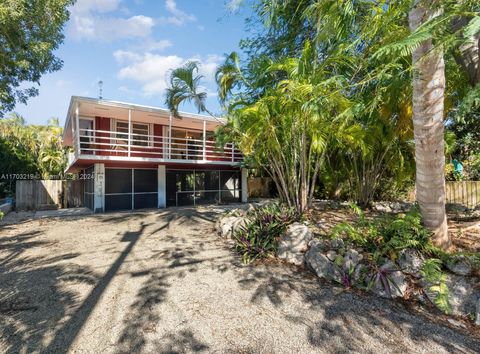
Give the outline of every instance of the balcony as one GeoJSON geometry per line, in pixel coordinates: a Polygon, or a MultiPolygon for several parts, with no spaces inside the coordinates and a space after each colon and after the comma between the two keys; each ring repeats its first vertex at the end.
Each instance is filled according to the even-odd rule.
{"type": "Polygon", "coordinates": [[[91,129],[80,129],[73,132],[74,161],[81,159],[128,161],[140,161],[186,163],[205,163],[235,165],[243,162],[243,156],[239,150],[235,148],[233,144],[227,144],[222,147],[218,147],[215,141],[207,134],[203,134],[200,139],[190,137],[184,138],[169,136],[154,135],[91,129]]]}

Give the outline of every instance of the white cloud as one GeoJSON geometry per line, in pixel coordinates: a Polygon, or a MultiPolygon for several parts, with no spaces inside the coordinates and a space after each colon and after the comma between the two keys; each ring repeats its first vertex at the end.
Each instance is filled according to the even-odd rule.
{"type": "Polygon", "coordinates": [[[71,36],[76,39],[84,39],[106,41],[106,42],[119,39],[144,37],[149,37],[155,22],[151,17],[140,15],[132,16],[127,18],[108,16],[104,14],[124,9],[119,9],[120,0],[103,0],[99,1],[93,0],[79,0],[73,7],[71,11],[71,18],[68,31],[71,36]]]}
{"type": "Polygon", "coordinates": [[[165,7],[170,14],[170,16],[161,19],[162,21],[176,26],[180,26],[188,22],[196,21],[196,17],[192,14],[189,14],[177,8],[176,0],[165,0],[165,7]]]}
{"type": "Polygon", "coordinates": [[[75,4],[72,10],[72,14],[88,14],[92,12],[97,12],[102,13],[111,12],[115,10],[119,7],[120,0],[78,0],[75,4]]]}
{"type": "Polygon", "coordinates": [[[237,12],[242,4],[243,4],[243,0],[230,0],[226,5],[227,10],[231,12],[237,12]]]}
{"type": "MultiPolygon", "coordinates": [[[[146,53],[141,56],[135,53],[123,51],[116,51],[114,54],[115,59],[122,65],[118,73],[118,79],[128,79],[142,84],[142,91],[146,96],[159,95],[163,94],[168,85],[168,78],[170,71],[184,64],[188,61],[193,60],[199,62],[200,70],[200,74],[204,76],[203,82],[208,85],[213,83],[215,71],[218,66],[223,59],[220,55],[209,55],[205,57],[200,56],[196,56],[189,58],[183,58],[176,55],[171,55],[167,56],[150,53],[146,53]]],[[[206,91],[212,93],[212,89],[206,91]]]]}
{"type": "Polygon", "coordinates": [[[148,39],[138,47],[143,50],[147,52],[157,51],[161,51],[167,48],[172,46],[172,45],[171,41],[165,39],[156,41],[152,39],[148,39]]]}
{"type": "Polygon", "coordinates": [[[114,58],[117,62],[121,64],[138,61],[142,59],[141,55],[130,51],[118,50],[113,53],[114,58]]]}

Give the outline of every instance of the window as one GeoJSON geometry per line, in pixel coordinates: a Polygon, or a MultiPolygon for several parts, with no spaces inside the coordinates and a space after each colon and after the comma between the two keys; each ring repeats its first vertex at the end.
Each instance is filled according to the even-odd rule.
{"type": "Polygon", "coordinates": [[[149,124],[132,123],[132,134],[133,132],[132,141],[132,145],[143,146],[148,146],[149,144],[149,124]]]}
{"type": "Polygon", "coordinates": [[[119,133],[127,133],[125,134],[116,134],[117,139],[127,141],[128,139],[128,134],[129,130],[128,127],[128,123],[126,122],[117,121],[116,124],[116,132],[119,133]]]}
{"type": "MultiPolygon", "coordinates": [[[[149,146],[149,124],[137,123],[132,123],[132,130],[131,145],[140,146],[149,146]]],[[[128,133],[129,131],[128,126],[128,122],[120,121],[116,121],[116,130],[117,134],[116,135],[117,139],[124,141],[121,143],[128,143],[128,133]],[[127,133],[125,134],[118,134],[120,133],[127,133]]]]}

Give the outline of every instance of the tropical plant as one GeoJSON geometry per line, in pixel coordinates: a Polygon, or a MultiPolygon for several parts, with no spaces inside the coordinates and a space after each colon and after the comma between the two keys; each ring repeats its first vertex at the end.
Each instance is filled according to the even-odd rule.
{"type": "Polygon", "coordinates": [[[165,99],[165,103],[174,116],[179,117],[179,106],[187,102],[192,102],[200,113],[205,112],[222,123],[224,123],[219,118],[206,107],[206,103],[207,93],[204,87],[201,86],[201,81],[203,77],[199,72],[199,67],[198,62],[193,61],[189,61],[182,66],[172,70],[170,73],[170,84],[166,91],[165,99]]]}
{"type": "Polygon", "coordinates": [[[358,216],[358,221],[354,224],[346,222],[339,224],[332,229],[331,238],[346,237],[346,241],[351,243],[364,249],[371,254],[371,258],[375,264],[382,263],[381,260],[390,259],[396,259],[401,250],[409,248],[416,249],[425,254],[438,255],[440,251],[431,243],[430,232],[421,224],[421,217],[418,209],[412,209],[407,214],[389,215],[385,215],[374,218],[366,218],[362,210],[357,207],[352,207],[358,216]]]}
{"type": "MultiPolygon", "coordinates": [[[[261,69],[263,78],[270,82],[269,87],[263,88],[261,96],[245,98],[244,92],[232,95],[228,104],[229,110],[227,115],[228,123],[218,132],[229,140],[233,140],[243,153],[260,166],[264,166],[276,185],[281,200],[293,207],[301,214],[308,208],[313,195],[319,172],[324,162],[328,144],[334,140],[341,144],[358,147],[359,139],[355,139],[355,134],[361,134],[361,128],[350,119],[353,114],[349,109],[351,102],[341,93],[341,78],[326,78],[330,62],[318,66],[315,60],[318,52],[307,42],[300,58],[296,59],[291,58],[276,62],[264,61],[265,66],[261,69]]],[[[240,78],[241,82],[224,78],[232,73],[223,71],[219,76],[222,81],[253,88],[259,82],[248,82],[245,75],[237,70],[235,77],[240,78]]],[[[231,88],[225,88],[220,85],[221,92],[231,92],[231,88]]]]}
{"type": "MultiPolygon", "coordinates": [[[[427,170],[422,164],[426,156],[417,158],[418,191],[425,223],[434,230],[434,240],[443,247],[448,247],[448,235],[445,231],[443,178],[443,116],[460,102],[467,92],[468,81],[462,82],[459,68],[463,68],[471,79],[475,77],[479,56],[470,54],[478,52],[478,42],[474,41],[479,36],[478,3],[468,0],[458,2],[450,1],[415,2],[412,9],[412,1],[382,2],[343,0],[311,1],[276,1],[262,0],[256,9],[258,19],[270,27],[253,40],[243,43],[252,47],[249,53],[250,61],[243,65],[244,69],[251,71],[255,53],[264,53],[275,58],[282,57],[282,52],[274,40],[262,41],[261,34],[281,37],[288,56],[298,55],[298,47],[309,39],[315,44],[317,67],[321,67],[324,63],[335,59],[335,65],[330,65],[328,77],[332,79],[344,78],[341,91],[354,107],[354,118],[365,128],[365,122],[373,122],[372,127],[377,125],[379,116],[389,122],[388,127],[396,135],[385,134],[384,139],[371,150],[373,154],[366,154],[370,145],[368,139],[364,141],[362,155],[357,149],[355,159],[348,155],[348,149],[333,149],[335,155],[326,154],[325,160],[334,162],[324,170],[328,172],[323,184],[337,191],[345,183],[341,176],[345,176],[351,181],[347,184],[357,190],[355,200],[368,202],[372,195],[380,195],[376,186],[382,180],[394,177],[402,164],[398,164],[379,172],[374,163],[381,160],[385,151],[391,151],[393,156],[385,156],[386,161],[408,161],[404,166],[410,166],[411,156],[408,140],[413,138],[411,124],[414,111],[417,124],[417,143],[420,138],[419,129],[427,115],[420,117],[419,105],[423,104],[432,113],[433,101],[441,109],[436,114],[435,142],[428,142],[425,152],[417,150],[421,156],[436,151],[437,167],[427,170]],[[416,85],[413,92],[411,82],[424,70],[425,78],[433,73],[436,63],[444,62],[442,52],[449,56],[444,60],[447,64],[446,78],[452,83],[440,97],[445,96],[445,110],[442,103],[428,96],[429,100],[420,100],[426,88],[416,85]],[[434,186],[435,193],[424,192],[422,188],[429,183],[434,186]],[[415,14],[430,14],[418,17],[423,21],[415,23],[415,14]],[[393,150],[388,143],[398,140],[393,150]],[[428,205],[433,206],[438,200],[440,204],[430,210],[428,205]],[[428,182],[430,177],[435,177],[435,183],[428,182]],[[430,11],[429,3],[432,8],[444,11],[430,11]],[[412,29],[409,29],[409,11],[412,29]],[[290,46],[285,44],[284,40],[291,41],[290,46]],[[424,52],[427,47],[433,50],[424,52]],[[421,52],[428,53],[424,58],[421,52]]],[[[262,97],[267,89],[283,78],[278,76],[276,80],[265,80],[266,86],[253,90],[245,87],[242,98],[245,102],[245,93],[254,101],[262,97]]],[[[408,181],[408,168],[399,174],[400,180],[408,181]]],[[[437,84],[442,88],[444,82],[439,69],[436,73],[440,80],[437,84]]],[[[389,163],[377,163],[381,167],[389,163]]],[[[418,142],[417,149],[423,146],[418,142]]]]}
{"type": "Polygon", "coordinates": [[[451,313],[451,305],[448,296],[449,292],[448,287],[446,283],[446,275],[442,271],[441,267],[442,263],[439,259],[434,258],[430,258],[425,261],[420,272],[422,276],[425,280],[430,285],[428,290],[434,294],[434,302],[437,307],[441,310],[448,314],[451,313]]]}
{"type": "Polygon", "coordinates": [[[13,193],[15,186],[15,180],[9,177],[19,174],[36,176],[46,179],[53,175],[62,175],[66,165],[66,157],[64,149],[62,145],[62,128],[58,126],[58,119],[54,120],[50,120],[49,125],[45,126],[35,125],[26,125],[24,118],[13,112],[9,118],[0,119],[0,169],[2,180],[0,183],[0,194],[13,193]]]}
{"type": "Polygon", "coordinates": [[[236,251],[242,255],[242,259],[244,263],[249,263],[257,259],[270,257],[274,255],[277,249],[278,239],[285,231],[288,225],[297,219],[297,215],[295,210],[279,203],[272,203],[259,208],[251,210],[247,214],[243,225],[234,231],[233,236],[236,251]]]}

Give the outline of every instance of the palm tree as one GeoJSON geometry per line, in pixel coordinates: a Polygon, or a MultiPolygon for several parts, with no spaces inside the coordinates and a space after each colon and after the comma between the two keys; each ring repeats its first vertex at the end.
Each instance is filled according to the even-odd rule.
{"type": "Polygon", "coordinates": [[[171,71],[170,76],[170,85],[167,89],[165,103],[174,116],[179,117],[179,106],[185,102],[193,102],[199,113],[205,112],[222,123],[223,123],[219,118],[206,108],[206,103],[207,93],[201,87],[200,82],[203,77],[204,76],[199,74],[199,70],[198,63],[194,61],[189,61],[182,66],[171,71]]]}
{"type": "MultiPolygon", "coordinates": [[[[416,194],[425,226],[433,231],[432,241],[438,246],[445,249],[449,247],[451,243],[448,233],[447,220],[445,206],[445,182],[444,169],[445,165],[444,144],[444,125],[443,121],[444,111],[445,76],[445,66],[443,56],[443,50],[439,47],[434,47],[432,40],[428,39],[420,43],[413,51],[412,56],[414,73],[413,82],[413,114],[416,166],[416,194]]],[[[409,24],[412,32],[416,30],[423,24],[439,15],[439,10],[433,10],[433,4],[429,7],[425,3],[416,1],[409,15],[409,24]]]]}

